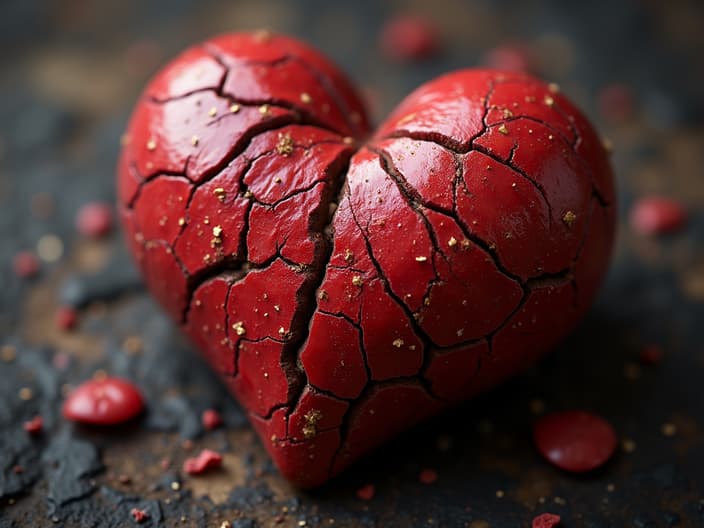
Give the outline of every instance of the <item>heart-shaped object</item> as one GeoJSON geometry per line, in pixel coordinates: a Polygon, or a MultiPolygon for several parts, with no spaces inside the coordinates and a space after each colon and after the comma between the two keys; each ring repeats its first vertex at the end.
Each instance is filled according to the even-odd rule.
{"type": "Polygon", "coordinates": [[[443,408],[497,384],[539,357],[570,331],[587,309],[607,268],[614,231],[613,183],[608,155],[588,121],[556,88],[526,75],[474,70],[456,71],[429,82],[408,96],[371,137],[362,103],[351,84],[326,58],[297,40],[262,32],[221,36],[186,51],[158,74],[138,102],[126,133],[118,171],[119,202],[129,244],[153,294],[193,340],[245,408],[280,471],[298,486],[317,486],[387,439],[443,408]]]}

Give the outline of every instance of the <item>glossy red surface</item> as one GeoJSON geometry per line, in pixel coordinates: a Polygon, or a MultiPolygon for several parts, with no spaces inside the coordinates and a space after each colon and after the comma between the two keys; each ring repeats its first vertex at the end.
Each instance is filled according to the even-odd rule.
{"type": "Polygon", "coordinates": [[[526,75],[480,70],[461,70],[430,81],[408,96],[371,137],[360,97],[338,69],[316,51],[293,39],[262,33],[224,35],[186,51],[156,76],[138,103],[126,133],[118,171],[119,206],[127,240],[153,294],[184,329],[241,402],[281,472],[299,486],[318,486],[380,443],[451,404],[497,384],[540,357],[571,330],[589,306],[607,268],[614,231],[613,179],[607,154],[588,121],[557,89],[526,75]]]}
{"type": "Polygon", "coordinates": [[[116,425],[127,421],[139,415],[144,410],[144,401],[138,389],[131,382],[119,378],[110,377],[102,379],[95,379],[87,381],[73,390],[66,399],[63,406],[63,416],[69,420],[96,425],[116,425]]]}
{"type": "Polygon", "coordinates": [[[531,528],[554,528],[560,525],[561,519],[559,515],[548,513],[544,513],[535,517],[532,521],[531,528]]]}
{"type": "Polygon", "coordinates": [[[535,443],[540,453],[550,462],[561,469],[572,472],[585,472],[593,470],[603,465],[613,454],[617,445],[617,437],[611,425],[601,417],[584,411],[575,410],[553,413],[542,417],[535,423],[533,431],[535,443]]]}

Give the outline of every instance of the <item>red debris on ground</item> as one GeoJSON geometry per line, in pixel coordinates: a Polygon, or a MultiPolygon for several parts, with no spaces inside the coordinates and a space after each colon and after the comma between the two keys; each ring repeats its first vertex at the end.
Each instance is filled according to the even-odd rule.
{"type": "Polygon", "coordinates": [[[20,474],[24,472],[24,467],[20,465],[14,465],[12,469],[13,473],[18,474],[20,474]]]}
{"type": "Polygon", "coordinates": [[[74,308],[70,306],[63,306],[58,308],[55,314],[55,323],[57,327],[61,330],[66,331],[72,330],[76,326],[78,318],[78,314],[74,308]]]}
{"type": "Polygon", "coordinates": [[[137,508],[133,508],[130,512],[130,514],[136,522],[137,523],[139,524],[150,518],[150,517],[149,513],[144,510],[137,508]]]}
{"type": "Polygon", "coordinates": [[[203,427],[207,430],[211,430],[215,429],[219,427],[223,424],[222,416],[217,410],[213,409],[207,409],[201,414],[201,419],[203,427]]]}
{"type": "Polygon", "coordinates": [[[13,259],[12,265],[15,275],[21,278],[31,278],[36,276],[39,272],[40,268],[40,264],[39,260],[35,254],[29,251],[21,251],[16,254],[13,259]]]}
{"type": "Polygon", "coordinates": [[[621,122],[629,120],[633,116],[635,109],[634,95],[631,88],[624,84],[612,84],[603,88],[598,95],[598,106],[602,115],[608,120],[616,122],[621,122]]]}
{"type": "Polygon", "coordinates": [[[489,67],[497,70],[515,72],[529,72],[534,70],[534,60],[527,44],[514,43],[498,46],[488,51],[483,58],[483,64],[489,67]]]}
{"type": "Polygon", "coordinates": [[[550,462],[561,469],[572,472],[585,472],[593,470],[601,466],[611,457],[617,446],[617,437],[611,425],[604,419],[594,414],[579,410],[571,410],[545,415],[534,424],[533,433],[535,444],[542,455],[550,462]]]}
{"type": "Polygon", "coordinates": [[[183,466],[184,472],[193,475],[201,474],[210,469],[220,468],[222,464],[222,456],[216,452],[205,448],[198,456],[186,459],[183,466]]]}
{"type": "Polygon", "coordinates": [[[430,484],[434,483],[437,479],[438,475],[436,471],[432,469],[423,469],[419,474],[418,479],[420,483],[425,484],[430,484]]]}
{"type": "Polygon", "coordinates": [[[440,47],[440,37],[435,27],[423,17],[411,15],[399,15],[386,22],[381,31],[379,39],[381,49],[385,56],[391,59],[403,62],[417,61],[428,58],[437,52],[440,47]]]}
{"type": "Polygon", "coordinates": [[[99,202],[92,202],[84,205],[78,210],[75,221],[76,228],[80,234],[90,238],[100,238],[106,235],[112,230],[113,224],[113,210],[110,204],[99,202]]]}
{"type": "Polygon", "coordinates": [[[644,235],[655,235],[675,232],[681,229],[685,224],[687,220],[687,212],[681,203],[673,199],[660,196],[651,196],[642,198],[635,203],[631,209],[629,218],[632,229],[638,233],[644,235]]]}
{"type": "Polygon", "coordinates": [[[553,528],[559,525],[561,520],[560,516],[555,514],[548,513],[544,513],[535,517],[532,521],[531,528],[553,528]]]}
{"type": "Polygon", "coordinates": [[[642,364],[649,365],[655,365],[659,364],[662,360],[663,355],[662,350],[659,346],[655,345],[647,345],[642,348],[640,352],[640,360],[642,364]]]}
{"type": "Polygon", "coordinates": [[[368,484],[356,490],[356,496],[361,500],[368,501],[374,498],[375,492],[375,488],[374,484],[368,484]]]}
{"type": "Polygon", "coordinates": [[[41,416],[38,415],[23,423],[23,428],[28,434],[36,435],[42,432],[43,428],[43,420],[41,416]]]}
{"type": "Polygon", "coordinates": [[[140,392],[131,382],[120,378],[108,377],[99,379],[92,379],[82,384],[70,393],[63,406],[63,416],[70,420],[97,425],[116,425],[127,421],[139,415],[144,410],[144,401],[140,392]]]}

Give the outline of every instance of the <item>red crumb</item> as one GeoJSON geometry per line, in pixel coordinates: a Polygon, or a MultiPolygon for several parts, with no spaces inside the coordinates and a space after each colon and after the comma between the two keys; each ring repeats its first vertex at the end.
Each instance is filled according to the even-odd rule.
{"type": "Polygon", "coordinates": [[[36,435],[42,432],[43,426],[43,420],[41,416],[38,415],[29,420],[23,423],[23,428],[28,434],[36,435]]]}
{"type": "Polygon", "coordinates": [[[160,467],[164,470],[168,470],[171,465],[172,462],[170,458],[166,457],[167,458],[163,458],[160,462],[160,467]]]}
{"type": "Polygon", "coordinates": [[[64,402],[63,409],[63,416],[70,420],[97,425],[115,425],[128,421],[141,413],[144,407],[144,401],[140,392],[133,384],[126,380],[112,377],[107,377],[98,379],[92,379],[82,384],[73,391],[64,402]]]}
{"type": "Polygon", "coordinates": [[[607,120],[621,122],[629,119],[634,115],[635,106],[633,92],[629,86],[622,84],[612,84],[603,88],[598,96],[598,105],[601,113],[607,120]]]}
{"type": "Polygon", "coordinates": [[[559,525],[561,519],[559,515],[548,513],[544,513],[535,517],[532,521],[531,528],[553,528],[559,525]]]}
{"type": "Polygon", "coordinates": [[[419,473],[418,478],[419,482],[423,484],[432,484],[437,480],[438,476],[436,471],[432,469],[424,469],[419,473]]]}
{"type": "Polygon", "coordinates": [[[205,448],[197,457],[189,458],[185,460],[183,467],[184,472],[193,475],[201,474],[207,471],[207,470],[221,467],[222,463],[222,456],[216,452],[205,448]]]}
{"type": "Polygon", "coordinates": [[[136,522],[137,523],[139,524],[150,518],[150,517],[149,513],[144,510],[136,508],[133,508],[130,512],[130,514],[136,522]]]}
{"type": "Polygon", "coordinates": [[[72,330],[76,325],[78,316],[76,311],[73,307],[69,306],[63,306],[58,308],[55,314],[55,323],[58,328],[65,331],[72,330]]]}
{"type": "Polygon", "coordinates": [[[487,67],[498,70],[514,72],[528,72],[534,70],[534,61],[529,49],[525,44],[519,43],[509,43],[494,48],[488,51],[483,58],[483,62],[487,67]]]}
{"type": "Polygon", "coordinates": [[[684,207],[677,201],[666,197],[656,196],[652,196],[639,199],[630,210],[630,223],[633,230],[643,235],[653,235],[676,232],[684,226],[687,220],[687,213],[684,207]]]}
{"type": "Polygon", "coordinates": [[[655,345],[647,345],[642,348],[640,352],[640,360],[642,364],[649,365],[656,365],[660,363],[663,355],[662,351],[659,346],[655,345]]]}
{"type": "Polygon", "coordinates": [[[217,428],[223,424],[222,417],[218,411],[214,409],[207,409],[201,414],[201,419],[203,427],[207,430],[212,430],[217,428]]]}
{"type": "Polygon", "coordinates": [[[75,221],[76,228],[81,235],[91,238],[99,238],[105,236],[112,230],[113,224],[113,213],[112,206],[106,203],[98,202],[92,202],[84,205],[78,210],[75,221]]]}
{"type": "Polygon", "coordinates": [[[604,464],[612,455],[617,445],[617,437],[611,425],[601,417],[585,411],[577,410],[571,410],[549,414],[542,417],[535,423],[533,430],[535,444],[542,455],[550,462],[561,469],[572,472],[584,472],[593,470],[604,464]]]}
{"type": "Polygon", "coordinates": [[[440,49],[440,37],[435,27],[428,21],[422,17],[411,15],[399,15],[389,20],[382,28],[379,39],[381,50],[388,58],[403,62],[410,62],[425,59],[435,54],[440,49]]]}
{"type": "Polygon", "coordinates": [[[24,467],[20,465],[14,465],[12,469],[13,473],[18,474],[20,474],[24,472],[24,467]]]}
{"type": "Polygon", "coordinates": [[[39,261],[36,255],[29,251],[21,251],[16,254],[13,259],[12,265],[15,275],[21,278],[30,278],[34,277],[38,274],[40,267],[39,261]]]}
{"type": "Polygon", "coordinates": [[[368,484],[356,490],[356,496],[361,500],[367,501],[373,499],[375,492],[375,486],[372,484],[368,484]]]}

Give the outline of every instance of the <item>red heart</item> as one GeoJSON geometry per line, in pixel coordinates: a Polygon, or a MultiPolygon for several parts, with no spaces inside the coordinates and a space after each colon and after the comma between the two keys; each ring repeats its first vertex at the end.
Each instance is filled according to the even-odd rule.
{"type": "Polygon", "coordinates": [[[425,84],[405,99],[370,139],[363,104],[346,78],[319,53],[292,38],[256,33],[221,36],[186,51],[157,75],[140,99],[129,125],[118,170],[119,200],[129,243],[153,294],[191,337],[244,406],[281,472],[299,486],[317,486],[383,441],[441,409],[500,382],[540,356],[572,329],[589,305],[607,267],[614,232],[613,181],[607,154],[590,124],[558,90],[526,75],[473,70],[456,71],[425,84]]]}

